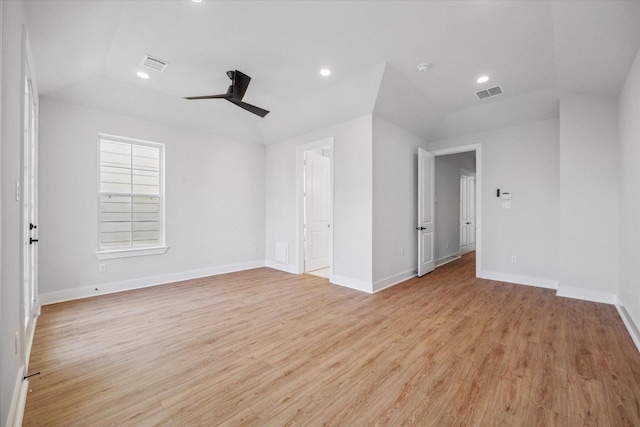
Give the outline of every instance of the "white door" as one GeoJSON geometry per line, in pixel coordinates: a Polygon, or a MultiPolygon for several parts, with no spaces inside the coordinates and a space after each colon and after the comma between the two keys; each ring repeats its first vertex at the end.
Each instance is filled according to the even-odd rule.
{"type": "Polygon", "coordinates": [[[475,250],[475,237],[476,233],[475,216],[475,177],[471,175],[461,175],[460,180],[460,239],[461,255],[475,250]]]}
{"type": "Polygon", "coordinates": [[[418,153],[418,259],[418,277],[422,276],[434,270],[435,266],[434,255],[434,164],[435,156],[427,151],[419,148],[418,153]]]}
{"type": "Polygon", "coordinates": [[[24,99],[22,152],[23,174],[21,180],[21,196],[22,252],[22,311],[23,323],[21,332],[22,352],[23,363],[27,366],[28,360],[30,337],[33,332],[34,322],[37,312],[37,240],[37,115],[38,109],[36,88],[30,74],[30,68],[27,62],[25,67],[24,86],[24,99]]]}
{"type": "Polygon", "coordinates": [[[305,271],[312,271],[329,267],[329,250],[330,216],[330,158],[309,152],[305,156],[305,201],[304,205],[305,213],[305,271]]]}

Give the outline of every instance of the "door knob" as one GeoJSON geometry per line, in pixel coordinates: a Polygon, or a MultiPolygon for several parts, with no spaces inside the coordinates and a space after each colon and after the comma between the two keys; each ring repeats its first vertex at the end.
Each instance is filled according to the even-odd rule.
{"type": "Polygon", "coordinates": [[[36,239],[30,238],[30,244],[32,244],[38,242],[38,239],[36,239]]]}
{"type": "Polygon", "coordinates": [[[415,229],[420,230],[424,230],[427,228],[423,227],[418,227],[415,229]]]}

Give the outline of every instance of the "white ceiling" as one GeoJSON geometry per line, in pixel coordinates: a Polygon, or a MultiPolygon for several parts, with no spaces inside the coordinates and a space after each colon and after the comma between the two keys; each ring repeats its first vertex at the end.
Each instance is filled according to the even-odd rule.
{"type": "Polygon", "coordinates": [[[640,45],[640,1],[222,1],[80,0],[25,0],[39,94],[249,142],[270,143],[365,114],[375,113],[426,139],[441,138],[557,116],[559,94],[570,91],[617,96],[640,45]],[[272,111],[263,120],[223,100],[185,101],[184,96],[224,93],[229,83],[225,71],[239,69],[253,78],[243,100],[272,111]],[[143,81],[136,76],[145,53],[170,62],[164,73],[150,72],[151,78],[143,81]],[[505,94],[481,101],[475,97],[475,91],[501,84],[505,94]],[[335,71],[328,79],[320,76],[317,71],[326,65],[335,71]],[[419,73],[415,67],[425,61],[432,65],[427,73],[419,73]],[[483,73],[492,77],[487,84],[477,84],[476,78],[483,73]]]}

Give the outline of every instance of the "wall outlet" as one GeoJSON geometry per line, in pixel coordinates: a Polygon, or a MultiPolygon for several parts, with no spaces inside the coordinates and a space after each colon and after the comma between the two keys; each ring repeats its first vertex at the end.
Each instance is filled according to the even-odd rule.
{"type": "Polygon", "coordinates": [[[446,246],[445,244],[447,251],[449,248],[449,242],[446,242],[446,246]]]}
{"type": "Polygon", "coordinates": [[[511,256],[510,262],[513,264],[516,264],[517,263],[517,259],[516,256],[511,256]]]}
{"type": "Polygon", "coordinates": [[[100,264],[99,265],[99,272],[102,273],[106,272],[107,271],[107,267],[106,264],[102,263],[100,264]]]}

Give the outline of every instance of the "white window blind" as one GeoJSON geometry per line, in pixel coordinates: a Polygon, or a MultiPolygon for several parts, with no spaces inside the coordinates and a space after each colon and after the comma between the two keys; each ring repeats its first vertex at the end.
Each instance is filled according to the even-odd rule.
{"type": "Polygon", "coordinates": [[[163,208],[163,157],[164,145],[111,136],[99,135],[99,247],[101,251],[135,249],[163,246],[164,242],[162,218],[163,208]]]}

